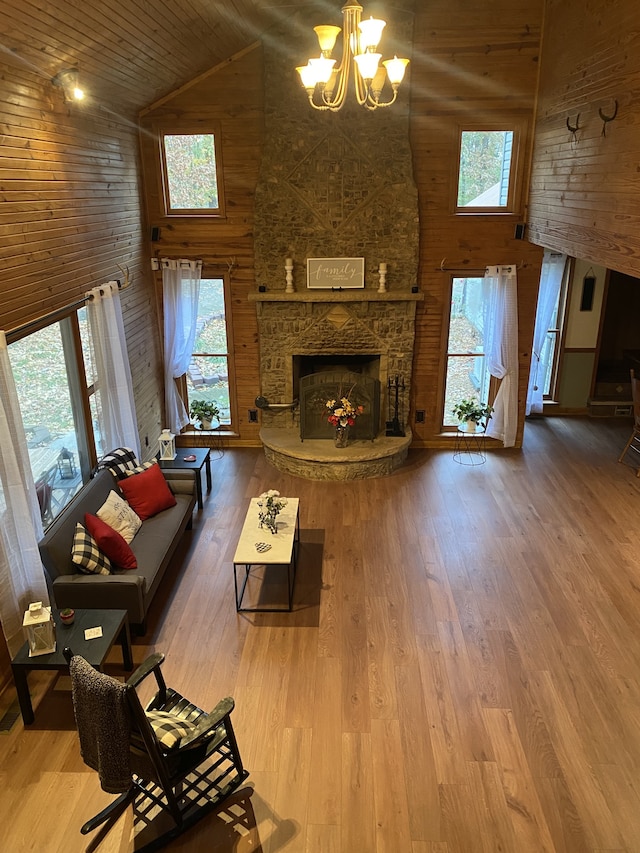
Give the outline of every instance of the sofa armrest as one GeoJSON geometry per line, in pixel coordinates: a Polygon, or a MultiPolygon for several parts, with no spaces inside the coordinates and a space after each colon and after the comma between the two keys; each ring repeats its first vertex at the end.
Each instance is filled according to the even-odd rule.
{"type": "Polygon", "coordinates": [[[171,490],[175,494],[181,494],[196,495],[196,471],[188,469],[167,469],[163,471],[166,480],[171,490]]]}
{"type": "Polygon", "coordinates": [[[146,589],[146,579],[132,571],[125,574],[102,575],[81,573],[57,576],[53,582],[53,594],[56,606],[60,609],[67,607],[82,609],[127,609],[130,623],[143,624],[145,616],[144,597],[146,589]]]}

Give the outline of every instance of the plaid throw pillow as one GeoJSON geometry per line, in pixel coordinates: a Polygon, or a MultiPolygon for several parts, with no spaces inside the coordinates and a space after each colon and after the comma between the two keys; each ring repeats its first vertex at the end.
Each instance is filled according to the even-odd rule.
{"type": "Polygon", "coordinates": [[[160,744],[166,750],[176,749],[180,744],[182,738],[191,734],[195,731],[196,727],[193,723],[180,719],[170,712],[162,711],[147,711],[146,715],[160,744]]]}
{"type": "Polygon", "coordinates": [[[125,475],[127,477],[131,476],[138,473],[141,473],[157,463],[156,459],[152,461],[142,463],[131,469],[126,470],[125,475]]]}
{"type": "Polygon", "coordinates": [[[72,546],[72,560],[79,568],[83,573],[93,573],[107,575],[111,574],[111,564],[109,560],[99,549],[97,544],[94,539],[80,523],[77,523],[72,546]]]}
{"type": "Polygon", "coordinates": [[[121,447],[114,450],[100,459],[96,467],[96,471],[104,469],[109,469],[117,479],[121,479],[125,477],[127,471],[135,468],[140,464],[133,449],[125,447],[121,447]]]}

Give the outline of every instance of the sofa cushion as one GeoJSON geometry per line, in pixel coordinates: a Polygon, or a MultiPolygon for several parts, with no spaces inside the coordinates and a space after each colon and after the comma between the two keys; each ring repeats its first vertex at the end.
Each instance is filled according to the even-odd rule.
{"type": "Polygon", "coordinates": [[[76,530],[73,541],[72,548],[72,560],[79,568],[83,572],[107,575],[111,573],[111,564],[108,557],[101,552],[94,538],[80,523],[76,523],[76,530]]]}
{"type": "Polygon", "coordinates": [[[96,515],[103,521],[119,533],[124,539],[126,543],[130,543],[138,531],[142,523],[141,519],[134,511],[125,499],[113,490],[109,494],[106,501],[102,505],[96,512],[96,515]]]}
{"type": "Polygon", "coordinates": [[[161,511],[176,505],[176,499],[169,487],[159,465],[155,464],[145,471],[128,477],[118,483],[123,494],[129,504],[143,521],[154,516],[161,511]]]}
{"type": "Polygon", "coordinates": [[[85,526],[96,542],[99,548],[109,559],[114,566],[128,570],[137,568],[137,560],[129,545],[119,533],[98,517],[89,513],[85,513],[84,518],[85,526]]]}

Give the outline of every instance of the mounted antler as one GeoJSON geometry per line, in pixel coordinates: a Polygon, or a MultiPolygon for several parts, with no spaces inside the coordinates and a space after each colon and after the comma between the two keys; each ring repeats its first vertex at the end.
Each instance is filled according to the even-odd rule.
{"type": "Polygon", "coordinates": [[[123,276],[123,281],[122,286],[121,284],[122,289],[129,287],[133,280],[130,276],[129,267],[124,268],[117,263],[118,268],[123,276]]]}
{"type": "Polygon", "coordinates": [[[575,135],[580,128],[579,123],[580,113],[577,113],[575,125],[573,127],[570,123],[569,117],[567,117],[566,122],[567,127],[570,132],[575,136],[575,135]]]}
{"type": "Polygon", "coordinates": [[[602,132],[602,136],[606,136],[606,126],[608,122],[612,121],[616,118],[618,110],[618,101],[614,99],[614,110],[613,114],[609,116],[604,114],[600,107],[598,111],[600,117],[603,122],[602,132]]]}

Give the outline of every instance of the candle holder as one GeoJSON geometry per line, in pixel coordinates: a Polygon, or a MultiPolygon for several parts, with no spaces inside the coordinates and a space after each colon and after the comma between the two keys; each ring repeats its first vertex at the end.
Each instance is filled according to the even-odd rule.
{"type": "Polygon", "coordinates": [[[387,263],[380,263],[379,268],[379,284],[378,293],[387,293],[386,287],[387,263]]]}
{"type": "Polygon", "coordinates": [[[286,284],[285,293],[294,293],[293,276],[292,272],[293,270],[293,258],[287,258],[285,262],[286,280],[286,284]]]}

